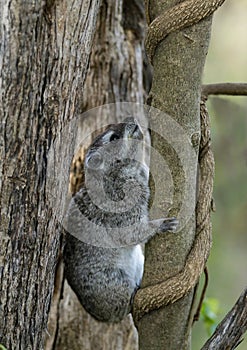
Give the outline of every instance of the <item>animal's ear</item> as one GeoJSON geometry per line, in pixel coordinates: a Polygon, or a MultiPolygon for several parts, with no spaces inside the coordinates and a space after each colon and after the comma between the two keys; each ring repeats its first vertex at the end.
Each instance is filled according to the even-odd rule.
{"type": "Polygon", "coordinates": [[[94,152],[91,152],[86,156],[85,165],[88,169],[96,170],[102,168],[103,166],[103,158],[101,153],[97,151],[92,151],[94,152]]]}

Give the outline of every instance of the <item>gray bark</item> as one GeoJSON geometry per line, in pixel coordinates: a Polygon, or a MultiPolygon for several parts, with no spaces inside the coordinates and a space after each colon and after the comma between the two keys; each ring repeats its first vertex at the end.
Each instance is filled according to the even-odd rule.
{"type": "MultiPolygon", "coordinates": [[[[198,152],[200,130],[200,115],[199,110],[202,72],[207,52],[210,35],[211,17],[187,29],[169,35],[158,47],[153,58],[154,68],[153,84],[151,91],[152,105],[165,112],[181,125],[193,145],[196,152],[198,152]],[[194,142],[196,138],[198,142],[194,142]]],[[[140,343],[140,349],[145,350],[172,349],[190,349],[190,333],[194,291],[193,290],[178,301],[163,308],[145,315],[138,323],[138,327],[140,343]]],[[[195,220],[194,213],[188,222],[179,234],[167,236],[162,235],[156,236],[146,245],[145,256],[145,270],[142,287],[159,283],[175,275],[183,268],[187,256],[192,246],[195,234],[195,220]]],[[[173,207],[170,215],[177,216],[183,203],[183,191],[186,183],[190,186],[192,202],[186,204],[195,208],[196,200],[196,184],[197,162],[192,163],[192,178],[184,178],[184,173],[179,160],[179,154],[175,153],[171,146],[163,140],[156,134],[152,134],[152,145],[154,149],[159,151],[162,156],[168,163],[173,175],[175,192],[173,207]]],[[[151,20],[176,3],[175,1],[150,1],[149,7],[151,20]]],[[[164,136],[167,125],[164,118],[159,126],[160,134],[164,136]]],[[[164,205],[160,201],[155,212],[162,212],[164,205]]],[[[151,174],[156,164],[152,164],[151,157],[151,174]]],[[[158,190],[164,191],[163,187],[158,190]]]]}
{"type": "MultiPolygon", "coordinates": [[[[107,0],[102,4],[97,23],[97,28],[94,40],[85,86],[83,90],[80,107],[79,132],[80,138],[83,144],[79,150],[75,150],[75,155],[72,166],[71,173],[70,189],[73,195],[83,184],[83,163],[84,151],[99,131],[100,125],[117,122],[127,110],[118,104],[110,109],[108,113],[96,113],[93,119],[88,115],[82,113],[93,108],[104,104],[125,101],[143,103],[142,65],[143,53],[143,39],[144,11],[142,1],[114,0],[107,0]]],[[[87,350],[93,349],[118,350],[134,350],[138,348],[137,332],[134,326],[131,314],[119,324],[110,325],[95,321],[83,308],[67,282],[63,280],[63,271],[62,266],[57,271],[57,287],[54,294],[48,329],[50,335],[47,339],[46,350],[54,349],[59,350],[76,350],[80,349],[87,350]]]]}
{"type": "Polygon", "coordinates": [[[49,2],[39,1],[26,2],[0,0],[0,76],[1,96],[0,111],[1,125],[0,148],[1,163],[0,168],[0,211],[1,225],[0,248],[0,341],[8,350],[23,349],[42,349],[45,335],[50,304],[54,283],[55,268],[59,251],[62,213],[65,202],[70,160],[72,155],[74,138],[73,123],[68,127],[69,133],[60,137],[59,131],[73,118],[78,107],[78,95],[83,87],[100,1],[75,1],[72,6],[70,1],[49,2]],[[57,147],[51,144],[55,138],[57,147]],[[48,169],[48,163],[53,166],[48,169]]]}
{"type": "Polygon", "coordinates": [[[213,334],[204,345],[201,350],[212,350],[216,349],[220,350],[229,349],[233,349],[237,348],[239,344],[244,340],[243,336],[247,329],[247,289],[246,287],[231,310],[227,314],[217,327],[213,334]]]}

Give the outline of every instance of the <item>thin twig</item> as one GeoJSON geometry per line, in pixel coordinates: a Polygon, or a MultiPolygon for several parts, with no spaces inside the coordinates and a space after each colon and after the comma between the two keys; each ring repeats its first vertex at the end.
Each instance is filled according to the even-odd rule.
{"type": "Polygon", "coordinates": [[[203,302],[203,301],[205,297],[206,292],[208,285],[209,277],[207,267],[204,268],[205,280],[204,285],[202,290],[198,306],[195,314],[193,319],[193,323],[199,320],[199,318],[203,302]]]}
{"type": "Polygon", "coordinates": [[[207,100],[208,96],[211,95],[232,95],[247,96],[247,83],[217,83],[215,84],[206,84],[202,86],[202,96],[204,100],[207,100]]]}

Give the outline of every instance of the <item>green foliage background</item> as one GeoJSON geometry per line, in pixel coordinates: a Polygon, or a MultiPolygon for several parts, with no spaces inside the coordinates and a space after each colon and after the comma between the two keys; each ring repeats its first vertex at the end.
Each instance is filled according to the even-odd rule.
{"type": "MultiPolygon", "coordinates": [[[[218,315],[216,314],[216,323],[220,321],[231,308],[247,283],[247,159],[247,97],[210,97],[207,105],[210,113],[212,129],[212,145],[214,152],[216,164],[216,171],[214,191],[214,198],[216,205],[216,213],[212,214],[213,226],[213,247],[208,265],[209,271],[209,285],[206,296],[212,298],[216,298],[219,303],[218,315]]],[[[204,77],[204,83],[231,82],[247,82],[247,23],[246,19],[247,7],[247,0],[228,0],[217,12],[214,17],[213,29],[209,53],[207,59],[204,77]]],[[[192,350],[200,349],[208,337],[206,324],[201,320],[193,327],[193,339],[192,350]]],[[[244,342],[237,348],[240,350],[247,350],[247,333],[244,342]]]]}

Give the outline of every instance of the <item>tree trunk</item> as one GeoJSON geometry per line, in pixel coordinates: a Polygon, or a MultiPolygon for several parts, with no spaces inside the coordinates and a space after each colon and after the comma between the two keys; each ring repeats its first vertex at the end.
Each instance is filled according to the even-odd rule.
{"type": "Polygon", "coordinates": [[[70,162],[73,153],[74,139],[73,123],[67,127],[68,133],[59,134],[66,122],[73,118],[78,107],[78,95],[82,92],[100,1],[74,1],[72,6],[70,1],[34,1],[30,2],[0,0],[0,42],[1,124],[0,153],[1,157],[0,174],[0,218],[1,222],[0,251],[0,343],[9,350],[22,349],[42,349],[43,345],[54,282],[55,269],[60,245],[61,231],[60,225],[67,192],[63,189],[67,187],[70,162]],[[55,137],[57,144],[52,144],[55,137]]]}
{"type": "MultiPolygon", "coordinates": [[[[190,176],[186,178],[186,173],[183,167],[182,153],[183,149],[183,139],[181,135],[180,126],[188,139],[188,144],[191,149],[190,154],[194,152],[198,153],[198,149],[200,137],[200,102],[201,78],[210,36],[211,17],[186,29],[169,35],[157,48],[153,60],[154,77],[151,92],[152,106],[160,109],[168,115],[151,120],[151,128],[157,132],[152,132],[152,147],[161,154],[162,158],[166,161],[173,177],[174,191],[174,201],[170,214],[179,217],[182,230],[176,235],[157,235],[146,245],[145,254],[145,269],[142,287],[154,285],[176,275],[183,268],[188,254],[192,246],[195,234],[195,220],[194,211],[196,203],[197,156],[192,159],[188,156],[186,161],[190,168],[190,176]],[[170,117],[177,126],[175,129],[171,128],[168,135],[170,117]],[[183,206],[187,208],[185,217],[182,211],[183,206]],[[189,197],[183,195],[189,189],[189,197]],[[181,141],[180,149],[176,146],[181,141]]],[[[188,294],[176,302],[158,310],[150,312],[140,319],[137,323],[141,350],[162,349],[176,350],[190,348],[190,333],[194,294],[192,289],[188,294]]],[[[161,2],[149,0],[149,14],[151,21],[164,11],[176,4],[177,1],[166,0],[161,2]]],[[[159,186],[159,201],[154,211],[160,215],[164,210],[164,201],[166,197],[165,186],[159,186]]],[[[151,156],[151,173],[156,172],[157,163],[152,162],[151,156]]]]}
{"type": "MultiPolygon", "coordinates": [[[[116,102],[128,101],[143,104],[142,65],[143,56],[144,12],[142,0],[107,0],[102,4],[97,24],[97,29],[95,37],[85,86],[82,95],[80,110],[81,115],[78,121],[80,140],[82,147],[76,150],[72,167],[70,188],[73,195],[83,184],[83,159],[85,150],[92,140],[99,132],[102,126],[119,121],[124,115],[128,109],[129,104],[120,104],[116,102]],[[91,118],[91,113],[83,113],[89,109],[111,103],[117,103],[108,107],[99,108],[96,112],[92,112],[94,118],[91,118]]],[[[67,350],[79,349],[132,350],[137,349],[138,345],[137,333],[130,315],[119,324],[110,325],[96,321],[83,309],[67,282],[63,280],[63,267],[57,271],[58,286],[55,290],[51,315],[48,330],[50,335],[47,339],[46,349],[67,350]]]]}

